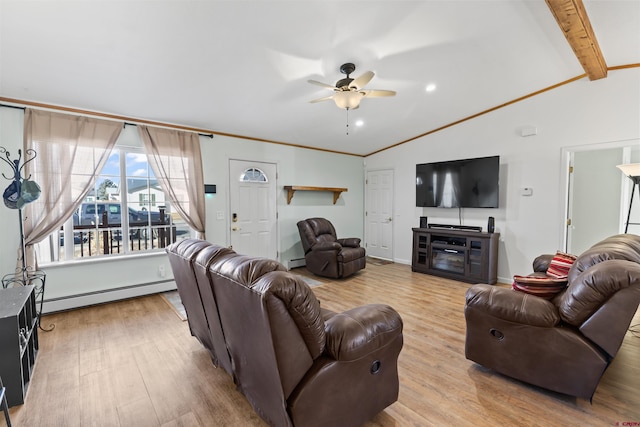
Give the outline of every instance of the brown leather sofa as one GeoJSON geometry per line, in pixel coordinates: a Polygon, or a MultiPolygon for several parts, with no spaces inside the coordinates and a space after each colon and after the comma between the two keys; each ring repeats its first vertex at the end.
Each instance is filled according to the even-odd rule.
{"type": "Polygon", "coordinates": [[[335,229],[331,222],[323,218],[308,218],[297,223],[302,245],[305,253],[306,268],[316,275],[333,278],[342,278],[347,277],[366,267],[366,250],[360,246],[360,238],[337,238],[335,229]]]}
{"type": "Polygon", "coordinates": [[[290,273],[276,261],[239,255],[230,249],[193,239],[176,242],[166,249],[189,320],[191,331],[206,347],[209,342],[212,360],[227,371],[257,413],[271,426],[359,426],[397,400],[399,389],[397,359],[403,344],[402,321],[398,313],[387,305],[371,304],[336,313],[322,308],[312,291],[300,277],[290,273]]]}
{"type": "Polygon", "coordinates": [[[190,329],[191,335],[197,338],[209,351],[214,359],[213,345],[209,331],[209,327],[198,289],[195,281],[191,279],[193,276],[193,259],[204,249],[211,245],[206,241],[195,241],[188,244],[176,244],[175,250],[169,258],[170,263],[174,276],[178,292],[185,310],[188,314],[188,324],[190,329]]]}
{"type": "MultiPolygon", "coordinates": [[[[474,285],[467,291],[464,311],[467,325],[465,350],[467,358],[507,376],[554,391],[591,400],[601,377],[617,353],[640,302],[640,235],[623,234],[610,237],[596,244],[579,256],[569,271],[567,288],[549,300],[510,289],[486,285],[474,285]]],[[[533,262],[536,275],[545,272],[552,257],[544,254],[533,262]]]]}

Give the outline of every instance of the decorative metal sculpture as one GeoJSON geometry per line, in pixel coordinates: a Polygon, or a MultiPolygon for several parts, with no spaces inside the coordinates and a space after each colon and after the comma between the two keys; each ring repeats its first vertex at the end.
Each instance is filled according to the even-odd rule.
{"type": "Polygon", "coordinates": [[[44,331],[51,331],[56,325],[50,325],[49,329],[43,329],[40,322],[44,297],[46,273],[27,266],[26,259],[26,249],[23,223],[22,208],[28,203],[35,201],[41,195],[41,190],[38,184],[30,179],[30,174],[27,178],[22,178],[22,172],[26,164],[34,160],[37,155],[36,150],[30,149],[25,150],[25,158],[30,157],[22,163],[22,150],[18,150],[18,158],[12,161],[10,153],[4,147],[0,147],[0,158],[11,167],[13,173],[11,177],[1,173],[4,178],[12,181],[2,194],[5,206],[11,209],[17,209],[19,214],[19,225],[21,245],[21,268],[17,268],[15,273],[5,275],[2,279],[3,288],[19,286],[34,285],[35,289],[36,300],[39,304],[37,311],[37,326],[44,331]]]}

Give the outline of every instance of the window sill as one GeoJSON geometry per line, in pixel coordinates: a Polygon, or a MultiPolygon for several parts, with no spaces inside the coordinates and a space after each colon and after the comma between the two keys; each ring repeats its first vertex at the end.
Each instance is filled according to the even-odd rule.
{"type": "Polygon", "coordinates": [[[39,269],[50,269],[63,268],[82,265],[97,264],[127,261],[131,261],[146,258],[151,258],[155,257],[166,256],[166,252],[163,250],[157,250],[159,251],[132,254],[122,255],[102,256],[83,259],[79,259],[41,264],[37,265],[39,269]]]}

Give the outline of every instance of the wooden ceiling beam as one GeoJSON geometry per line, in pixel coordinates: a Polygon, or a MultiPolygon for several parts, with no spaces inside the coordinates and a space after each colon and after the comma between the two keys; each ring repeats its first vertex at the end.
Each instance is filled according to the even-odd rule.
{"type": "Polygon", "coordinates": [[[590,80],[595,80],[607,77],[607,66],[588,17],[582,0],[545,0],[552,13],[583,68],[590,80]]]}

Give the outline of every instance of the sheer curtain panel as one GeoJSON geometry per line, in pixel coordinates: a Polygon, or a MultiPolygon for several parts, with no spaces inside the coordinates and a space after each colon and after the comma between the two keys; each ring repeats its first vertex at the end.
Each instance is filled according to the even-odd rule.
{"type": "Polygon", "coordinates": [[[197,232],[197,238],[205,239],[205,206],[202,162],[199,137],[196,133],[138,125],[138,130],[147,153],[149,163],[162,189],[168,197],[172,205],[189,226],[197,232]]]}
{"type": "Polygon", "coordinates": [[[37,155],[36,159],[26,165],[26,176],[38,183],[43,191],[40,198],[25,207],[25,240],[28,266],[36,267],[36,263],[33,245],[42,240],[59,228],[73,213],[83,200],[93,185],[94,176],[101,171],[123,127],[123,122],[118,122],[32,109],[27,108],[25,112],[24,148],[36,150],[37,155]]]}

